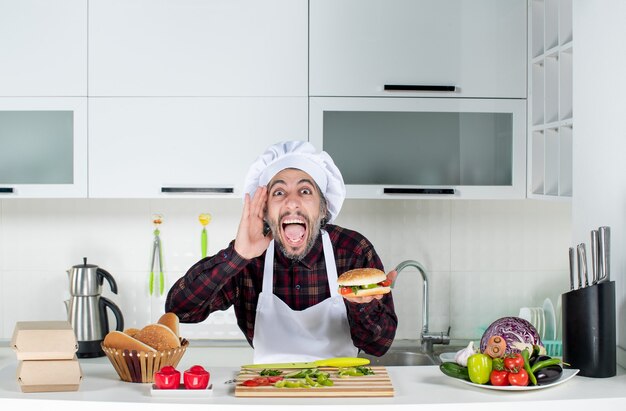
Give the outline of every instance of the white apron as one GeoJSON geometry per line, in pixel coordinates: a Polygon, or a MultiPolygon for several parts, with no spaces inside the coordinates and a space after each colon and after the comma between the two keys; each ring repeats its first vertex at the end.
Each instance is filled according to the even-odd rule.
{"type": "Polygon", "coordinates": [[[338,293],[337,273],[333,250],[328,233],[322,230],[322,243],[331,297],[302,311],[294,311],[273,293],[274,240],[272,240],[266,252],[262,290],[259,296],[256,314],[253,342],[255,363],[266,363],[308,361],[334,357],[355,357],[358,352],[352,341],[343,297],[338,293]]]}

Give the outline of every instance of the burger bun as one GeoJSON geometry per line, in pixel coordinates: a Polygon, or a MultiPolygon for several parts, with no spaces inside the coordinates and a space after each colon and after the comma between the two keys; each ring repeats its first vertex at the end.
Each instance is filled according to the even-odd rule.
{"type": "MultiPolygon", "coordinates": [[[[355,287],[372,284],[376,284],[386,280],[387,278],[386,274],[382,270],[374,268],[361,268],[348,271],[339,276],[337,282],[340,287],[355,287]]],[[[391,291],[390,287],[377,286],[379,287],[363,289],[358,289],[357,293],[352,292],[342,294],[342,297],[347,298],[374,296],[387,294],[391,291]]]]}

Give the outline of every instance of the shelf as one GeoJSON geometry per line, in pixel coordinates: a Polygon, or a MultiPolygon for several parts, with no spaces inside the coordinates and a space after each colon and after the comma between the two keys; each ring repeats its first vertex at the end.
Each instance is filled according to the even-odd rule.
{"type": "Polygon", "coordinates": [[[528,92],[529,98],[529,144],[528,197],[546,199],[571,198],[573,190],[572,172],[573,120],[573,45],[572,0],[532,0],[529,25],[529,88],[528,92]]]}

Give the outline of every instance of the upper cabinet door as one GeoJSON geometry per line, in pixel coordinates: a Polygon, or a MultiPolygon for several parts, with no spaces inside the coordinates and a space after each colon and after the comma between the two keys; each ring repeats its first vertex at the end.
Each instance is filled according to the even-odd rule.
{"type": "Polygon", "coordinates": [[[310,95],[315,96],[395,96],[399,95],[453,97],[526,98],[527,36],[527,0],[311,0],[310,5],[310,95]],[[385,86],[395,87],[402,90],[385,90],[385,86]]]}
{"type": "Polygon", "coordinates": [[[89,10],[89,91],[92,96],[307,96],[307,69],[308,15],[308,0],[91,0],[89,10]]]}
{"type": "Polygon", "coordinates": [[[24,98],[0,98],[0,198],[83,198],[87,196],[87,97],[36,98],[26,97],[24,98]]]}
{"type": "Polygon", "coordinates": [[[0,96],[87,96],[87,0],[0,0],[0,96]]]}
{"type": "Polygon", "coordinates": [[[97,198],[181,198],[202,195],[213,197],[241,197],[243,183],[248,167],[270,145],[279,141],[295,139],[307,140],[307,97],[267,98],[154,98],[145,98],[95,98],[90,101],[89,112],[89,196],[97,198]]]}

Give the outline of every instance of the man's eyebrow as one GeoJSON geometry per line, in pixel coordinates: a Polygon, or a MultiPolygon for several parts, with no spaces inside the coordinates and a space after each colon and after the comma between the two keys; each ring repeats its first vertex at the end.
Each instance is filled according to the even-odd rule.
{"type": "Polygon", "coordinates": [[[286,184],[284,180],[282,180],[278,179],[280,180],[275,180],[271,182],[268,188],[268,191],[275,185],[280,183],[285,184],[286,184]]]}
{"type": "MultiPolygon", "coordinates": [[[[268,191],[272,189],[276,184],[285,184],[287,183],[283,180],[279,179],[271,182],[268,188],[268,191]]],[[[304,184],[302,183],[307,183],[313,186],[315,186],[315,185],[312,180],[305,178],[303,178],[297,182],[297,185],[304,184]]]]}

